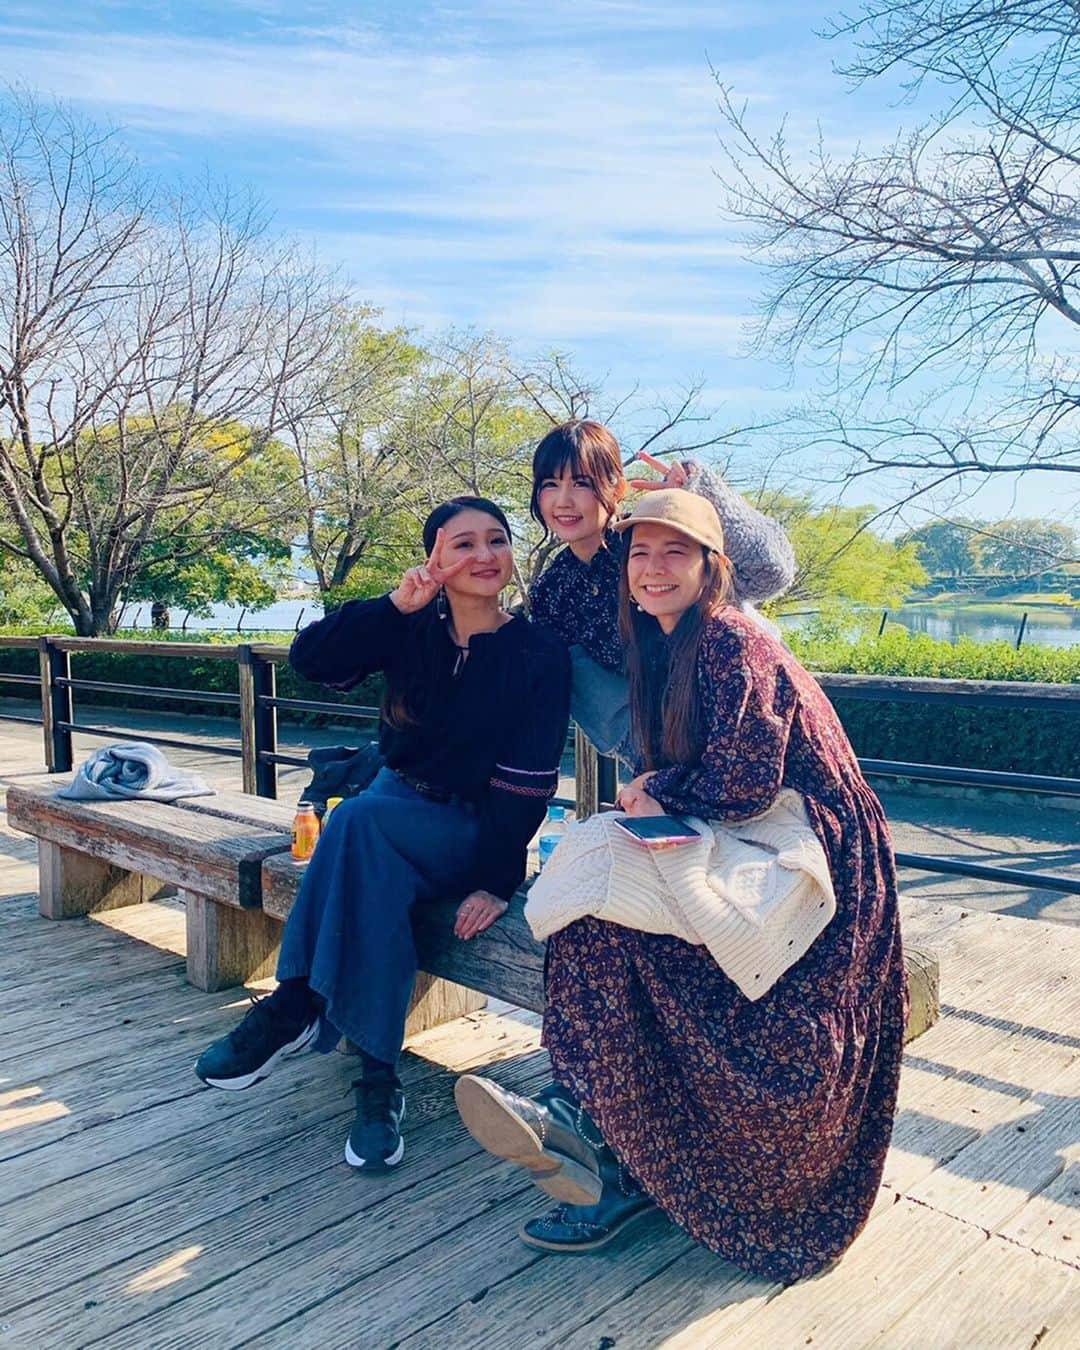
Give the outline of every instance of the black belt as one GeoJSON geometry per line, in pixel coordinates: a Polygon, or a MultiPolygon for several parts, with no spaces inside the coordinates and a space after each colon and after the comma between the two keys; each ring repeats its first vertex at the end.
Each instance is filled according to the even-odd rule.
{"type": "Polygon", "coordinates": [[[450,790],[414,778],[398,769],[392,770],[397,778],[415,792],[426,799],[437,803],[458,807],[474,813],[476,809],[475,804],[450,790]]]}

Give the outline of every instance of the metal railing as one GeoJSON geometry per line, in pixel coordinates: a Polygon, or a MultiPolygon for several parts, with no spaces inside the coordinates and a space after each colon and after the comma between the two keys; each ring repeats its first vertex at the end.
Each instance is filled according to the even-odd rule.
{"type": "MultiPolygon", "coordinates": [[[[0,720],[42,725],[45,763],[50,772],[69,772],[73,767],[72,733],[116,739],[117,729],[74,720],[74,694],[78,691],[137,695],[166,702],[198,702],[237,712],[239,723],[237,744],[137,732],[139,739],[165,747],[198,750],[240,759],[243,791],[270,798],[278,796],[278,765],[305,767],[308,760],[279,751],[277,711],[323,713],[347,722],[378,719],[377,707],[277,696],[276,667],[288,661],[288,648],[284,644],[257,643],[233,645],[52,636],[0,637],[0,649],[37,649],[38,675],[0,672],[0,685],[37,686],[40,699],[40,717],[0,711],[0,720]],[[236,663],[238,674],[238,693],[161,687],[72,677],[71,655],[90,652],[108,652],[236,663]]],[[[1056,710],[1080,714],[1080,685],[1064,685],[836,674],[820,674],[816,678],[831,697],[888,702],[940,703],[964,707],[1056,710]]],[[[859,765],[868,774],[951,785],[1080,797],[1080,778],[1015,773],[954,766],[862,758],[859,765]]],[[[897,853],[897,864],[922,871],[1080,894],[1080,880],[921,854],[897,853]]],[[[555,799],[585,815],[613,804],[617,793],[617,761],[599,755],[578,729],[575,733],[575,800],[555,799]]]]}

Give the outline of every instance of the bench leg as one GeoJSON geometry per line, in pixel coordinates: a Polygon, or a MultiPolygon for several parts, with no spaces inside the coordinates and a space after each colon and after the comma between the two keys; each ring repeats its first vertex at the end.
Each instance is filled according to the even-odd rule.
{"type": "Polygon", "coordinates": [[[904,960],[908,978],[910,1003],[904,1038],[905,1044],[927,1031],[938,1021],[940,1012],[939,965],[937,956],[925,949],[914,947],[905,947],[904,960]]]}
{"type": "Polygon", "coordinates": [[[38,839],[39,870],[39,912],[46,918],[60,920],[142,903],[156,898],[166,888],[155,879],[136,872],[130,872],[88,855],[38,839]]]}
{"type": "Polygon", "coordinates": [[[274,975],[283,930],[282,923],[259,910],[242,909],[218,903],[188,891],[181,891],[181,897],[185,905],[187,944],[187,979],[196,988],[211,992],[274,975]]]}

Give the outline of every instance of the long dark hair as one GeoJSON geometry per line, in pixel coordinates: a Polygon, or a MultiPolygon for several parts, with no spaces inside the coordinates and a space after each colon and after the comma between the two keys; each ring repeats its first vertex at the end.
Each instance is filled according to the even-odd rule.
{"type": "Polygon", "coordinates": [[[588,478],[610,521],[625,491],[625,481],[620,447],[612,432],[602,423],[589,419],[573,419],[555,427],[542,438],[534,453],[532,467],[533,484],[530,502],[530,513],[547,535],[548,529],[539,506],[540,485],[547,479],[556,477],[561,470],[568,468],[573,475],[588,478]]]}
{"type": "Polygon", "coordinates": [[[643,769],[649,770],[673,764],[691,764],[701,758],[705,737],[698,684],[697,662],[706,622],[716,609],[729,602],[732,594],[731,563],[722,552],[702,546],[705,566],[704,586],[698,600],[685,611],[667,642],[667,661],[663,660],[665,637],[656,619],[638,608],[630,596],[628,569],[631,538],[625,540],[621,573],[619,612],[620,632],[627,650],[632,737],[643,755],[643,769]]]}
{"type": "MultiPolygon", "coordinates": [[[[399,667],[387,672],[381,711],[386,722],[397,730],[423,723],[425,713],[435,689],[432,673],[439,670],[437,652],[440,644],[445,641],[441,631],[443,623],[434,601],[419,612],[420,627],[418,637],[420,657],[403,669],[399,667]]],[[[430,556],[439,530],[464,510],[474,509],[490,516],[505,530],[508,540],[513,539],[507,517],[498,505],[488,499],[469,495],[463,495],[451,499],[435,508],[424,521],[422,538],[425,555],[430,556]]]]}

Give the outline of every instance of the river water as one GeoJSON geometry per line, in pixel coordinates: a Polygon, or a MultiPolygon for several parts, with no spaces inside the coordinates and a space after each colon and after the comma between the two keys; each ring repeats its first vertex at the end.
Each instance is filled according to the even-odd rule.
{"type": "MultiPolygon", "coordinates": [[[[990,604],[946,605],[905,605],[889,612],[889,621],[900,623],[912,631],[925,633],[934,638],[954,643],[960,635],[979,642],[1002,640],[1015,644],[1025,605],[990,604]]],[[[187,621],[187,632],[214,630],[235,632],[240,622],[242,632],[265,631],[290,632],[322,615],[320,606],[311,600],[282,600],[262,612],[242,611],[238,607],[217,606],[211,618],[199,619],[193,616],[187,621]]],[[[1080,606],[1027,607],[1028,618],[1023,643],[1064,648],[1080,642],[1080,606]]],[[[811,615],[793,614],[780,616],[781,627],[799,629],[812,619],[811,615]]],[[[149,606],[141,606],[136,625],[142,629],[149,625],[149,606]]],[[[173,611],[172,629],[180,629],[185,614],[173,611]]],[[[129,608],[124,621],[129,625],[136,613],[129,608]]],[[[874,611],[874,621],[879,620],[881,611],[874,611]]]]}
{"type": "MultiPolygon", "coordinates": [[[[1024,613],[1028,615],[1023,637],[1024,644],[1064,648],[1080,643],[1080,607],[1060,606],[1035,607],[994,603],[983,605],[907,605],[888,612],[889,621],[900,624],[912,631],[952,643],[962,636],[977,642],[1005,641],[1015,645],[1024,613]]],[[[796,629],[810,622],[811,616],[794,614],[780,617],[781,626],[796,629]]],[[[872,611],[875,620],[880,620],[881,611],[872,611]]]]}

